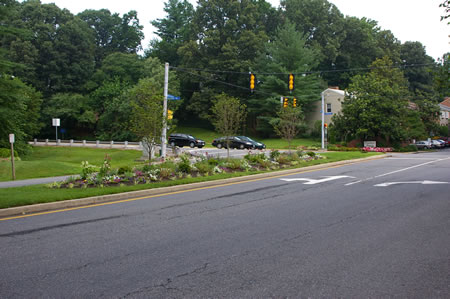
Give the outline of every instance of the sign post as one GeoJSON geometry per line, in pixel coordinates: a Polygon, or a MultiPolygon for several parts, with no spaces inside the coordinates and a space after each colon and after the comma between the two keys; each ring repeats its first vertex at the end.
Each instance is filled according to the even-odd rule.
{"type": "Polygon", "coordinates": [[[15,137],[14,134],[9,134],[9,141],[11,144],[11,154],[12,172],[12,179],[15,180],[15,172],[14,155],[14,147],[13,145],[15,141],[15,137]]]}
{"type": "Polygon", "coordinates": [[[56,136],[55,143],[59,142],[58,141],[58,128],[60,125],[60,119],[58,118],[53,118],[52,121],[52,125],[55,126],[56,134],[56,136]]]}

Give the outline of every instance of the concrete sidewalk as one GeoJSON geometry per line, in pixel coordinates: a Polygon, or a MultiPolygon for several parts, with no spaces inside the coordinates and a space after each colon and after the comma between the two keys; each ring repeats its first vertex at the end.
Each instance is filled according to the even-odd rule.
{"type": "Polygon", "coordinates": [[[70,177],[77,177],[80,175],[68,175],[64,176],[52,177],[41,178],[22,180],[8,181],[4,182],[0,182],[0,188],[20,187],[25,186],[32,185],[45,184],[52,183],[58,181],[63,181],[70,177]]]}

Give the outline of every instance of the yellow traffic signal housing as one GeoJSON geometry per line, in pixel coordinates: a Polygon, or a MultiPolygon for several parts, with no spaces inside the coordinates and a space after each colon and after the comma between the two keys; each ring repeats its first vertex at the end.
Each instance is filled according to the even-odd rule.
{"type": "Polygon", "coordinates": [[[172,118],[173,120],[173,111],[171,110],[167,110],[167,119],[171,120],[172,118]]]}
{"type": "Polygon", "coordinates": [[[255,84],[256,78],[254,74],[250,73],[250,89],[253,93],[254,87],[255,89],[255,84]]]}
{"type": "Polygon", "coordinates": [[[289,74],[288,83],[288,87],[289,91],[293,91],[294,89],[294,76],[291,72],[291,74],[289,74]]]}
{"type": "Polygon", "coordinates": [[[288,106],[288,98],[283,98],[283,108],[289,107],[288,106]]]}
{"type": "Polygon", "coordinates": [[[297,107],[297,99],[295,98],[293,98],[293,107],[297,107]]]}

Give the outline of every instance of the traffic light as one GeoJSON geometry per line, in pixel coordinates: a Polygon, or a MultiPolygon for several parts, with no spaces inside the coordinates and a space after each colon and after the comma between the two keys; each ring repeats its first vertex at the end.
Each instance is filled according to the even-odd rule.
{"type": "Polygon", "coordinates": [[[289,74],[288,81],[288,88],[290,92],[291,90],[291,93],[294,89],[294,76],[291,72],[291,74],[289,74]]]}
{"type": "Polygon", "coordinates": [[[173,111],[171,110],[167,110],[167,119],[169,120],[173,119],[173,111]]]}
{"type": "Polygon", "coordinates": [[[324,127],[326,130],[328,126],[327,123],[324,123],[324,127]]]}
{"type": "Polygon", "coordinates": [[[288,98],[283,98],[283,108],[289,107],[288,106],[288,98]]]}
{"type": "Polygon", "coordinates": [[[294,96],[293,101],[293,107],[297,107],[297,100],[294,96]]]}
{"type": "Polygon", "coordinates": [[[255,84],[256,78],[254,74],[250,73],[250,89],[253,93],[254,87],[255,89],[255,84]]]}

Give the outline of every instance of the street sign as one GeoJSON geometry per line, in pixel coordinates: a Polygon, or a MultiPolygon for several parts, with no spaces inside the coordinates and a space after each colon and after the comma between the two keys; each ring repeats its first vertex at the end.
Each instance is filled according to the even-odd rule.
{"type": "Polygon", "coordinates": [[[15,141],[15,135],[13,134],[9,134],[9,141],[12,145],[15,141]]]}
{"type": "Polygon", "coordinates": [[[56,127],[60,126],[60,119],[58,118],[53,118],[52,121],[52,125],[56,127]]]}
{"type": "Polygon", "coordinates": [[[168,94],[167,97],[168,100],[179,100],[182,99],[178,96],[176,96],[168,94]]]}

